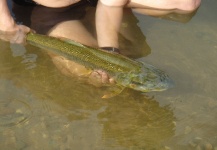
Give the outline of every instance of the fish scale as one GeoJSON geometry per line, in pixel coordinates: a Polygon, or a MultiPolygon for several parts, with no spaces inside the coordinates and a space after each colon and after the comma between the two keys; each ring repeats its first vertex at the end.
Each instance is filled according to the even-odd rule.
{"type": "Polygon", "coordinates": [[[35,46],[63,56],[70,60],[78,63],[90,69],[94,70],[98,69],[102,70],[106,72],[116,81],[116,85],[123,88],[127,87],[136,90],[144,92],[157,91],[162,91],[174,86],[173,83],[167,74],[161,70],[149,64],[144,63],[136,61],[122,55],[110,52],[105,51],[78,43],[70,40],[64,40],[54,37],[38,34],[30,32],[27,35],[26,39],[28,43],[35,46]]]}
{"type": "MultiPolygon", "coordinates": [[[[79,63],[89,68],[94,69],[102,69],[106,71],[112,75],[114,71],[125,72],[133,71],[136,68],[134,63],[134,68],[132,68],[131,63],[125,62],[125,65],[123,65],[122,61],[107,61],[109,60],[105,58],[109,56],[111,57],[109,52],[104,51],[93,48],[83,46],[79,46],[71,44],[57,38],[38,34],[30,33],[27,36],[27,42],[35,46],[49,50],[65,57],[69,59],[79,63]],[[100,53],[95,53],[92,51],[103,51],[100,53]],[[104,54],[104,58],[102,58],[102,53],[104,54]]],[[[119,58],[123,59],[123,56],[119,58]]],[[[127,57],[125,59],[129,61],[127,57]]]]}

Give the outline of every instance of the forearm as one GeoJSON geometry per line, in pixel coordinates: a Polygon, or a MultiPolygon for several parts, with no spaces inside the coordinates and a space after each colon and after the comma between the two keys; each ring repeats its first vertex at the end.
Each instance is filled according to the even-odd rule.
{"type": "Polygon", "coordinates": [[[119,47],[118,40],[118,34],[122,19],[123,11],[123,5],[118,6],[106,5],[99,1],[97,6],[96,17],[96,26],[98,43],[99,47],[114,47],[118,48],[119,47]]]}
{"type": "Polygon", "coordinates": [[[7,0],[0,0],[0,30],[3,31],[14,31],[15,29],[15,23],[11,15],[7,4],[7,0]]]}

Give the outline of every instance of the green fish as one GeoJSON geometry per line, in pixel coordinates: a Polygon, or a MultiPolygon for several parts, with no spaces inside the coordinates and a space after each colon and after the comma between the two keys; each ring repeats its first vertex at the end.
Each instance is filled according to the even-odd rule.
{"type": "Polygon", "coordinates": [[[145,92],[158,91],[162,91],[172,87],[173,83],[167,74],[151,65],[131,59],[122,55],[115,53],[109,52],[99,49],[88,46],[75,42],[71,40],[63,40],[58,38],[45,35],[38,34],[30,32],[27,35],[26,39],[27,43],[40,48],[45,49],[52,52],[65,57],[66,58],[82,65],[89,69],[94,70],[102,70],[106,72],[110,77],[114,78],[117,86],[120,90],[116,91],[112,94],[102,97],[105,98],[111,97],[120,93],[123,89],[127,87],[138,91],[145,92]]]}

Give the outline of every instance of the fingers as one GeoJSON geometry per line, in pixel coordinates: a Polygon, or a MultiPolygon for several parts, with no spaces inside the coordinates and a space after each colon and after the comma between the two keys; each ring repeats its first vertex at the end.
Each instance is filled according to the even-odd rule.
{"type": "Polygon", "coordinates": [[[27,27],[23,25],[18,25],[18,28],[14,36],[12,36],[14,37],[10,39],[10,42],[13,43],[21,44],[25,44],[26,40],[25,37],[26,39],[26,35],[29,31],[30,33],[30,28],[27,27]]]}
{"type": "Polygon", "coordinates": [[[105,72],[101,70],[96,70],[92,72],[89,78],[89,82],[94,85],[98,87],[109,84],[114,84],[115,82],[113,78],[109,77],[109,75],[105,72]]]}
{"type": "Polygon", "coordinates": [[[22,25],[16,25],[16,28],[15,26],[13,31],[0,31],[0,39],[6,41],[8,41],[12,43],[23,44],[25,44],[26,40],[25,41],[26,35],[29,31],[30,33],[30,28],[26,26],[22,25]]]}
{"type": "Polygon", "coordinates": [[[101,76],[101,82],[104,84],[114,84],[114,82],[115,82],[113,78],[110,78],[108,74],[105,72],[101,70],[98,70],[98,72],[101,76]]]}
{"type": "Polygon", "coordinates": [[[67,76],[72,77],[76,77],[74,76],[81,77],[85,77],[83,78],[89,77],[89,76],[92,72],[92,70],[87,69],[85,66],[81,65],[62,56],[54,54],[55,53],[49,53],[47,54],[51,57],[54,64],[61,73],[67,76]]]}
{"type": "Polygon", "coordinates": [[[98,73],[100,78],[101,78],[101,82],[104,84],[110,83],[109,82],[109,78],[107,74],[103,71],[101,70],[96,70],[98,71],[94,71],[98,73]]]}
{"type": "Polygon", "coordinates": [[[61,56],[57,56],[53,54],[49,53],[49,54],[52,58],[52,60],[56,67],[65,75],[70,77],[71,76],[88,77],[87,80],[89,83],[97,87],[101,87],[104,85],[114,84],[115,83],[114,79],[109,77],[109,75],[105,72],[101,70],[93,70],[95,71],[88,70],[83,66],[76,63],[72,61],[70,61],[65,58],[61,56]]]}

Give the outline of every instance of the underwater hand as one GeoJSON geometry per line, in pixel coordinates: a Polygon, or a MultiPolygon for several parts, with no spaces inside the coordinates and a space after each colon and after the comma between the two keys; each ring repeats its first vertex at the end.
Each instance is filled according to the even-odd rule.
{"type": "Polygon", "coordinates": [[[62,56],[59,56],[49,53],[50,57],[51,55],[52,60],[55,65],[61,72],[62,73],[67,76],[76,77],[76,76],[79,77],[87,78],[87,82],[97,87],[101,87],[107,85],[114,84],[115,82],[113,78],[109,77],[109,75],[105,72],[101,70],[90,70],[88,69],[84,66],[69,60],[62,56]]]}
{"type": "Polygon", "coordinates": [[[14,30],[4,31],[0,29],[0,39],[6,41],[8,41],[12,43],[23,44],[25,44],[26,39],[25,41],[26,35],[29,31],[30,33],[30,28],[26,26],[22,25],[14,25],[16,26],[12,29],[14,30]]]}
{"type": "Polygon", "coordinates": [[[95,70],[93,71],[92,71],[88,79],[88,82],[93,85],[97,87],[100,87],[106,85],[114,84],[115,82],[113,78],[109,77],[109,75],[105,72],[102,70],[95,70]]]}

